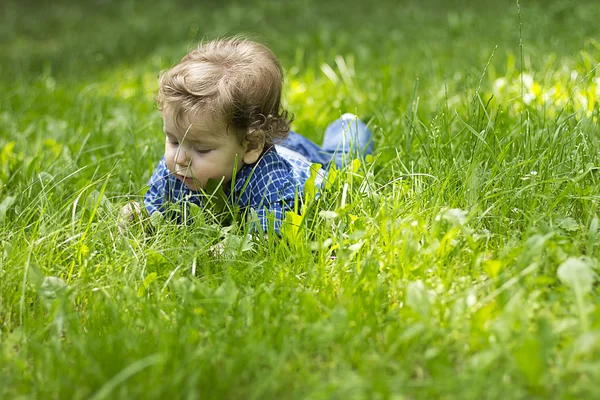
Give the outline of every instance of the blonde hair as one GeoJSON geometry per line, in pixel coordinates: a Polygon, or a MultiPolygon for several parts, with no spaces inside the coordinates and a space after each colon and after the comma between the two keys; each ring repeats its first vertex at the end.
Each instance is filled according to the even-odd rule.
{"type": "Polygon", "coordinates": [[[160,74],[158,94],[156,99],[159,111],[167,107],[173,110],[175,123],[181,128],[181,120],[184,115],[193,115],[200,111],[211,111],[225,118],[228,127],[232,126],[241,138],[253,142],[263,138],[266,147],[284,139],[288,134],[292,117],[282,108],[281,101],[283,74],[279,61],[270,49],[259,43],[238,37],[234,37],[201,43],[198,48],[191,51],[174,67],[160,74]]]}

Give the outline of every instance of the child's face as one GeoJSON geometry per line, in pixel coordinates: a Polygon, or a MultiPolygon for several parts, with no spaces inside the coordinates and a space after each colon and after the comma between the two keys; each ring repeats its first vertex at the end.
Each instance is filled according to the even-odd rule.
{"type": "Polygon", "coordinates": [[[172,110],[166,107],[163,111],[164,131],[166,136],[165,147],[165,155],[166,163],[170,171],[189,188],[194,191],[205,188],[208,180],[213,179],[219,181],[224,178],[224,183],[230,182],[235,171],[239,171],[243,165],[255,162],[252,151],[247,152],[248,142],[241,142],[231,128],[227,131],[226,125],[222,118],[213,115],[209,112],[202,112],[194,116],[182,115],[183,126],[188,127],[187,131],[178,129],[175,123],[172,110]]]}

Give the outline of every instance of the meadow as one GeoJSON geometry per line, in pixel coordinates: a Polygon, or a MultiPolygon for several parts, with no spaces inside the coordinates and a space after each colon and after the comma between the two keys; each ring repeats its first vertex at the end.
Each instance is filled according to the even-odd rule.
{"type": "Polygon", "coordinates": [[[221,399],[471,399],[600,398],[600,292],[598,283],[600,179],[600,24],[600,8],[595,0],[501,1],[436,0],[326,1],[66,1],[53,2],[4,0],[0,6],[0,390],[0,399],[216,398],[221,399]],[[192,209],[195,219],[186,227],[153,217],[151,234],[138,223],[121,229],[118,212],[129,200],[141,201],[148,178],[164,150],[161,117],[154,102],[158,72],[170,67],[202,39],[244,33],[269,45],[279,57],[286,73],[285,104],[296,117],[292,128],[318,142],[328,122],[349,111],[367,120],[375,135],[375,156],[336,172],[319,197],[307,195],[307,204],[278,239],[250,236],[243,223],[222,224],[229,211],[192,209]]]}

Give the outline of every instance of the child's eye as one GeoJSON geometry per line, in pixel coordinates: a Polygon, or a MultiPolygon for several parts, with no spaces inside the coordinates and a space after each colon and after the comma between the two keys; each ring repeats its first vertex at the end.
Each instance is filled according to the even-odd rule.
{"type": "Polygon", "coordinates": [[[200,154],[205,154],[210,152],[211,151],[210,149],[200,148],[194,148],[194,151],[200,154]]]}

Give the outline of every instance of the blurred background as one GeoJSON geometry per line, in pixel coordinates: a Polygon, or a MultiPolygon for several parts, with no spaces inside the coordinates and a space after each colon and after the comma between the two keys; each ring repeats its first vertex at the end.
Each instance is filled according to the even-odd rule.
{"type": "MultiPolygon", "coordinates": [[[[521,71],[529,71],[524,83],[535,97],[542,89],[567,98],[570,89],[553,88],[557,82],[578,81],[589,73],[599,60],[600,8],[594,0],[501,1],[433,0],[383,0],[373,4],[363,1],[309,0],[277,1],[111,1],[24,1],[4,0],[0,6],[0,83],[4,92],[0,97],[0,147],[13,140],[18,151],[26,146],[44,154],[58,153],[76,155],[80,165],[97,164],[101,173],[114,169],[113,158],[129,158],[114,185],[115,192],[140,190],[162,149],[160,119],[153,102],[158,72],[173,65],[201,40],[241,33],[269,44],[280,59],[286,73],[285,102],[296,118],[293,128],[318,142],[327,123],[344,112],[353,112],[372,121],[381,152],[395,158],[399,140],[403,140],[403,117],[408,114],[429,121],[447,109],[462,111],[470,124],[473,93],[482,93],[483,102],[493,97],[492,105],[507,104],[519,114],[521,71]],[[42,138],[56,141],[44,146],[42,138]]],[[[419,156],[406,141],[403,155],[412,159],[419,156]]],[[[593,101],[595,93],[583,93],[593,101]]]]}
{"type": "Polygon", "coordinates": [[[450,0],[401,1],[384,0],[373,6],[359,1],[314,0],[298,1],[141,1],[86,0],[82,1],[22,1],[4,0],[1,6],[1,38],[3,75],[18,72],[39,73],[47,69],[60,76],[89,75],[117,67],[149,62],[157,57],[175,59],[201,39],[243,32],[255,35],[270,44],[286,64],[296,63],[297,55],[289,49],[319,49],[324,54],[302,54],[308,63],[320,55],[325,57],[351,52],[358,58],[402,62],[395,58],[398,49],[429,51],[464,55],[464,51],[456,46],[468,46],[474,61],[480,51],[488,52],[496,45],[516,51],[519,41],[519,7],[522,15],[523,41],[527,52],[534,56],[546,51],[561,52],[583,44],[583,39],[599,37],[596,25],[600,12],[594,0],[498,1],[450,0]]]}

